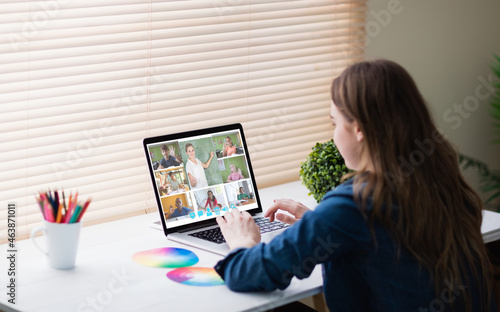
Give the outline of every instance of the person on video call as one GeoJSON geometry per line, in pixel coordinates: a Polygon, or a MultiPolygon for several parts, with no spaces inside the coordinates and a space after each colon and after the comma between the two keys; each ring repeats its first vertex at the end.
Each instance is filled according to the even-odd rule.
{"type": "Polygon", "coordinates": [[[183,204],[181,198],[176,198],[175,204],[175,208],[171,205],[170,204],[169,210],[166,214],[166,218],[174,218],[189,215],[189,213],[194,211],[186,207],[183,207],[182,204],[183,204]]]}
{"type": "Polygon", "coordinates": [[[161,147],[161,153],[165,157],[161,159],[160,164],[157,169],[165,169],[169,167],[176,166],[180,166],[178,165],[182,164],[182,160],[178,157],[175,155],[175,151],[173,146],[168,147],[165,143],[161,147]]]}
{"type": "Polygon", "coordinates": [[[241,200],[250,199],[249,195],[245,193],[243,187],[240,187],[239,189],[239,193],[237,197],[238,200],[241,200]]]}
{"type": "Polygon", "coordinates": [[[162,195],[167,195],[169,192],[169,185],[167,181],[166,180],[166,175],[162,172],[157,172],[156,179],[158,188],[160,191],[162,195]]]}
{"type": "Polygon", "coordinates": [[[185,147],[185,151],[189,158],[186,164],[186,170],[190,184],[192,189],[200,188],[204,187],[208,187],[208,183],[206,177],[204,169],[208,168],[214,156],[214,152],[212,150],[210,153],[210,157],[206,163],[201,162],[200,160],[196,158],[196,153],[194,148],[191,143],[187,143],[185,147]]]}
{"type": "Polygon", "coordinates": [[[160,195],[163,196],[168,194],[168,187],[164,182],[163,176],[160,174],[159,176],[157,172],[157,175],[155,176],[155,180],[158,190],[160,191],[160,195]]]}
{"type": "Polygon", "coordinates": [[[209,206],[211,207],[209,208],[213,208],[212,209],[218,205],[217,198],[216,198],[211,190],[210,189],[207,193],[208,197],[205,206],[206,209],[208,205],[209,206]]]}
{"type": "Polygon", "coordinates": [[[234,164],[230,164],[230,169],[231,173],[228,177],[227,182],[231,182],[240,180],[241,179],[245,179],[245,178],[242,174],[241,169],[237,168],[234,164]]]}
{"type": "Polygon", "coordinates": [[[350,66],[338,77],[334,79],[331,88],[331,121],[334,127],[333,139],[348,168],[356,170],[346,175],[343,183],[325,195],[319,205],[312,211],[302,204],[292,200],[278,199],[264,214],[272,221],[277,219],[293,225],[268,243],[262,245],[258,228],[249,212],[234,210],[216,218],[231,251],[215,268],[230,289],[237,291],[270,291],[288,287],[294,276],[300,279],[308,277],[318,263],[323,265],[323,291],[330,311],[382,311],[386,312],[407,311],[496,311],[492,290],[492,270],[481,232],[483,202],[480,197],[468,184],[461,173],[456,150],[437,129],[421,94],[408,72],[398,64],[387,60],[364,61],[350,66]],[[409,168],[401,163],[401,157],[409,157],[424,149],[416,167],[409,168]],[[280,209],[292,215],[277,213],[280,209]]]}
{"type": "Polygon", "coordinates": [[[223,147],[223,157],[230,156],[236,153],[236,146],[234,145],[233,144],[232,140],[228,135],[225,139],[225,143],[223,147]]]}
{"type": "Polygon", "coordinates": [[[167,179],[168,183],[169,183],[172,190],[172,191],[176,191],[180,189],[179,188],[183,189],[184,187],[177,179],[175,174],[171,171],[168,174],[167,179]]]}

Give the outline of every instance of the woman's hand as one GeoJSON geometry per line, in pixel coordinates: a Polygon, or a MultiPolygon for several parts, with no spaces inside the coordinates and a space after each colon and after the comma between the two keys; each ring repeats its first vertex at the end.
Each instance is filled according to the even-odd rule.
{"type": "Polygon", "coordinates": [[[274,200],[274,204],[266,211],[265,215],[272,223],[276,219],[280,221],[284,222],[288,224],[292,224],[301,219],[304,213],[310,210],[310,209],[301,203],[288,199],[280,199],[278,200],[274,200]],[[294,216],[294,217],[281,213],[277,213],[278,210],[283,210],[288,212],[294,216]]]}
{"type": "Polygon", "coordinates": [[[210,157],[206,163],[201,163],[203,168],[206,169],[209,167],[212,160],[215,154],[212,150],[210,153],[210,157]]]}
{"type": "Polygon", "coordinates": [[[196,177],[195,177],[190,173],[188,173],[188,175],[189,181],[192,187],[195,187],[197,185],[197,181],[196,177]]]}
{"type": "Polygon", "coordinates": [[[240,213],[237,209],[232,209],[231,211],[224,214],[224,217],[218,216],[216,220],[220,227],[222,233],[231,250],[242,247],[247,248],[257,245],[261,239],[260,230],[252,217],[248,212],[244,211],[240,213]]]}

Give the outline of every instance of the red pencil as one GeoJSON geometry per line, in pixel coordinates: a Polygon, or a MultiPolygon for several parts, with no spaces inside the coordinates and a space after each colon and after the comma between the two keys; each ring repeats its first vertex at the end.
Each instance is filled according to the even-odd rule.
{"type": "Polygon", "coordinates": [[[76,222],[80,222],[81,219],[86,210],[89,205],[91,201],[91,199],[88,199],[85,203],[76,221],[76,222]]]}

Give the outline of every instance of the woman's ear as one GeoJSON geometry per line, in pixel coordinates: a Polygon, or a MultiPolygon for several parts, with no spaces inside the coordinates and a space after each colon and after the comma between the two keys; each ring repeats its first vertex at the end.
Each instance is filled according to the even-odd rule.
{"type": "Polygon", "coordinates": [[[363,133],[360,128],[358,124],[356,123],[358,122],[353,122],[355,123],[354,125],[354,129],[356,136],[356,140],[359,142],[363,141],[364,138],[363,133]]]}

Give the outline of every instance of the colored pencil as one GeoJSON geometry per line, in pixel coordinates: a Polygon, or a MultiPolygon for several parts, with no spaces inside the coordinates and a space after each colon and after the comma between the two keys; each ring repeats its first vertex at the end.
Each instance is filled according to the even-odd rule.
{"type": "Polygon", "coordinates": [[[64,215],[66,215],[67,211],[65,196],[64,190],[62,191],[63,201],[64,211],[64,215]]]}
{"type": "Polygon", "coordinates": [[[87,208],[89,205],[91,201],[91,199],[88,199],[85,203],[76,221],[76,222],[80,222],[81,219],[83,215],[87,209],[87,208]]]}
{"type": "Polygon", "coordinates": [[[59,207],[57,213],[56,221],[57,223],[61,223],[62,215],[62,204],[59,204],[59,207]]]}
{"type": "Polygon", "coordinates": [[[69,222],[70,223],[75,223],[79,215],[82,208],[80,205],[77,205],[73,214],[69,222]]]}
{"type": "Polygon", "coordinates": [[[73,198],[71,192],[67,204],[64,191],[61,191],[62,195],[62,203],[58,190],[52,191],[50,190],[46,192],[40,192],[35,197],[44,219],[49,222],[60,223],[76,223],[80,222],[92,199],[87,199],[83,205],[78,202],[78,191],[73,198]]]}
{"type": "Polygon", "coordinates": [[[54,211],[54,215],[56,222],[57,220],[60,207],[58,191],[56,189],[54,192],[54,207],[53,205],[54,211]]]}
{"type": "Polygon", "coordinates": [[[43,205],[43,200],[39,197],[37,198],[36,198],[41,211],[42,215],[44,218],[45,220],[45,217],[46,219],[44,210],[43,205]]]}
{"type": "Polygon", "coordinates": [[[64,222],[62,223],[69,223],[72,211],[73,202],[72,201],[72,194],[70,193],[68,204],[67,210],[64,222]]]}
{"type": "Polygon", "coordinates": [[[47,217],[47,221],[51,222],[55,221],[53,219],[53,215],[51,209],[48,207],[50,206],[48,202],[45,202],[44,205],[45,213],[47,217]]]}

